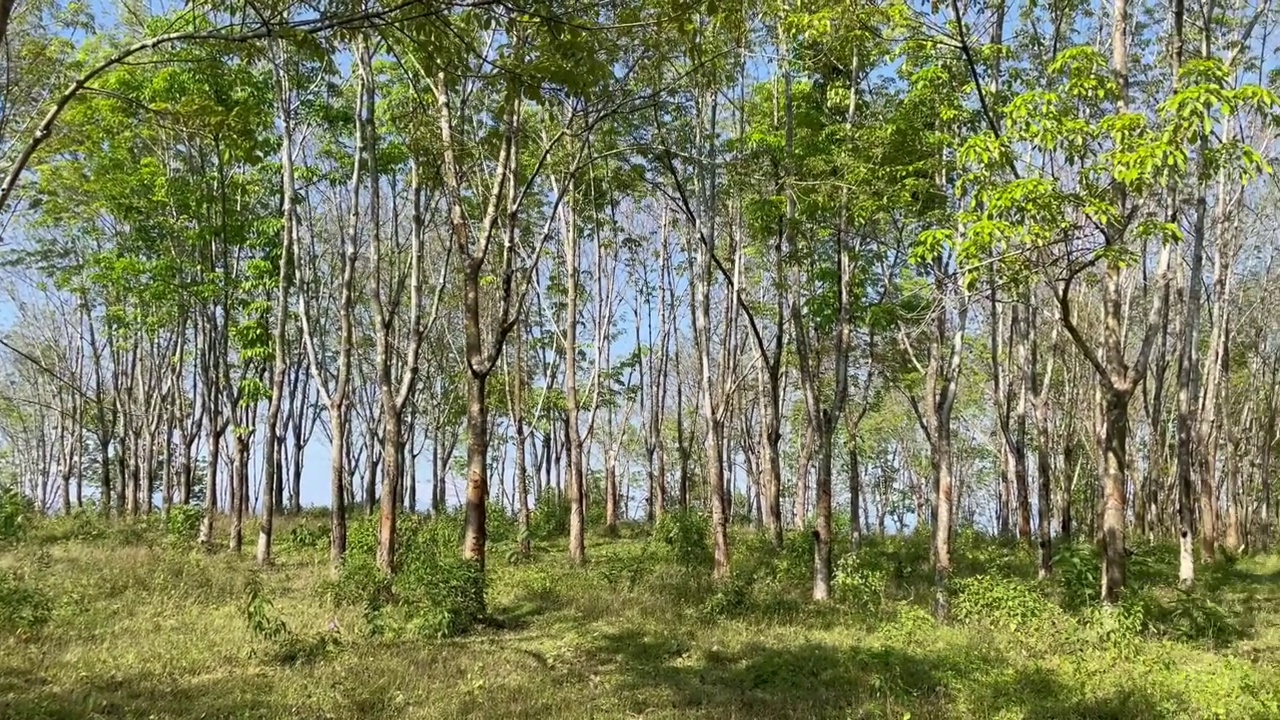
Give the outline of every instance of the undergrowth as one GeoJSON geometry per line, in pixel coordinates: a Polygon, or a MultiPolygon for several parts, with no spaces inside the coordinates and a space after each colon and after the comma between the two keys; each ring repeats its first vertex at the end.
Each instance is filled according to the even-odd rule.
{"type": "Polygon", "coordinates": [[[351,518],[347,559],[336,576],[328,566],[328,516],[281,519],[276,566],[255,571],[250,557],[195,549],[189,511],[172,509],[168,517],[115,524],[94,511],[29,523],[0,555],[0,716],[18,719],[64,717],[398,717],[583,717],[719,718],[1280,718],[1280,559],[1251,558],[1202,566],[1203,583],[1187,593],[1176,589],[1176,568],[1164,546],[1134,546],[1129,584],[1120,607],[1103,610],[1096,601],[1096,562],[1087,546],[1064,544],[1056,552],[1054,576],[1037,581],[1034,554],[1024,545],[968,533],[958,534],[948,620],[941,623],[931,613],[928,536],[866,537],[855,551],[843,537],[836,547],[832,603],[811,602],[812,545],[807,533],[790,532],[776,549],[765,535],[734,528],[729,578],[710,578],[710,532],[697,514],[670,513],[650,532],[624,525],[621,539],[591,535],[585,567],[569,564],[558,518],[550,509],[535,533],[532,559],[509,563],[519,536],[512,520],[495,520],[486,576],[459,557],[463,519],[457,514],[401,517],[396,576],[390,580],[375,567],[376,519],[351,518]]]}

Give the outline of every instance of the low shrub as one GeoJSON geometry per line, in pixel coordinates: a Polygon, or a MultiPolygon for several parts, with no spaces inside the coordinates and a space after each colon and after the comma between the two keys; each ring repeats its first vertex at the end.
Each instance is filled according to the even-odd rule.
{"type": "Polygon", "coordinates": [[[722,619],[747,615],[753,608],[752,586],[753,578],[740,576],[730,576],[730,578],[716,583],[714,589],[706,598],[700,608],[701,613],[709,618],[722,619]]]}
{"type": "Polygon", "coordinates": [[[953,545],[956,550],[953,569],[957,575],[993,574],[1015,576],[1027,576],[1033,573],[1038,558],[1028,543],[1013,537],[990,536],[969,525],[958,529],[953,545]]]}
{"type": "MultiPolygon", "coordinates": [[[[427,516],[412,514],[402,515],[398,518],[397,539],[397,557],[403,558],[424,555],[440,556],[457,555],[460,551],[463,538],[465,518],[462,509],[427,516]]],[[[493,535],[489,534],[489,540],[494,541],[493,535]]]]}
{"type": "Polygon", "coordinates": [[[570,510],[568,500],[557,490],[550,488],[544,492],[531,512],[530,521],[530,533],[535,539],[548,540],[566,537],[569,531],[569,520],[570,510]]]}
{"type": "Polygon", "coordinates": [[[196,542],[203,514],[202,509],[193,505],[172,505],[164,519],[165,538],[172,543],[181,544],[190,544],[196,542]]]}
{"type": "Polygon", "coordinates": [[[388,578],[376,566],[370,558],[349,556],[345,561],[336,577],[322,584],[321,588],[331,605],[335,607],[351,606],[364,607],[369,603],[375,601],[388,592],[388,578]]]}
{"type": "Polygon", "coordinates": [[[323,551],[329,549],[331,534],[331,525],[327,518],[322,521],[311,519],[304,519],[293,525],[285,535],[279,539],[279,546],[282,551],[305,552],[323,551]]]}
{"type": "Polygon", "coordinates": [[[878,634],[893,642],[900,644],[905,644],[912,638],[935,631],[938,622],[930,610],[913,603],[901,602],[893,605],[887,622],[879,627],[878,634]]]}
{"type": "Polygon", "coordinates": [[[346,557],[351,558],[373,558],[376,552],[378,541],[378,528],[379,518],[375,515],[363,515],[347,521],[346,550],[346,557]]]}
{"type": "Polygon", "coordinates": [[[68,515],[60,515],[44,518],[37,522],[28,537],[30,541],[45,544],[54,544],[75,541],[97,541],[109,536],[112,530],[110,521],[98,507],[86,503],[85,507],[75,509],[68,515]]]}
{"type": "Polygon", "coordinates": [[[863,567],[883,569],[890,584],[902,586],[929,585],[933,582],[930,570],[930,539],[927,532],[916,532],[912,534],[884,536],[869,536],[865,538],[857,551],[860,563],[863,567]]]}
{"type": "Polygon", "coordinates": [[[37,633],[47,625],[52,617],[54,606],[53,598],[27,577],[10,570],[0,570],[0,630],[24,638],[37,633]]]}
{"type": "Polygon", "coordinates": [[[322,658],[340,645],[339,629],[335,621],[330,621],[330,626],[323,631],[307,636],[293,631],[278,614],[262,585],[260,576],[256,572],[249,575],[245,589],[244,618],[249,631],[258,643],[253,652],[266,658],[275,663],[294,665],[322,658]]]}
{"type": "MultiPolygon", "coordinates": [[[[490,506],[486,519],[487,538],[490,543],[499,544],[513,543],[518,539],[519,531],[517,518],[498,507],[490,506]]],[[[458,542],[454,544],[455,548],[460,545],[461,535],[464,519],[463,510],[460,508],[447,514],[451,521],[455,523],[459,529],[458,542]]]]}
{"type": "Polygon", "coordinates": [[[14,542],[20,540],[25,536],[37,517],[37,513],[34,502],[28,497],[14,488],[4,486],[0,491],[0,543],[7,542],[14,542]]]}
{"type": "Polygon", "coordinates": [[[836,599],[853,608],[873,613],[877,612],[887,599],[889,580],[888,572],[881,563],[876,562],[878,558],[854,551],[841,557],[836,564],[833,588],[836,599]]]}
{"type": "Polygon", "coordinates": [[[476,564],[462,559],[459,554],[462,525],[462,516],[455,512],[431,516],[405,515],[398,519],[396,560],[397,572],[390,578],[376,567],[377,518],[362,518],[349,527],[347,556],[339,576],[327,589],[332,603],[362,606],[369,631],[380,636],[448,637],[466,632],[484,617],[484,577],[476,564]]]}
{"type": "Polygon", "coordinates": [[[692,510],[676,510],[667,511],[654,525],[651,539],[669,550],[677,562],[687,566],[692,565],[708,567],[712,559],[711,542],[711,531],[709,519],[703,514],[692,510]]]}
{"type": "Polygon", "coordinates": [[[1025,582],[1010,578],[983,574],[953,580],[950,602],[950,610],[954,618],[960,622],[974,624],[986,624],[1015,631],[1025,630],[1033,626],[1040,627],[1061,611],[1034,587],[1025,582]]]}
{"type": "Polygon", "coordinates": [[[107,537],[119,545],[145,546],[149,547],[154,546],[160,542],[164,535],[164,527],[163,522],[159,514],[152,514],[122,520],[107,524],[107,537]]]}
{"type": "Polygon", "coordinates": [[[1243,634],[1239,624],[1225,608],[1199,592],[1177,589],[1173,601],[1167,605],[1167,614],[1163,619],[1163,625],[1166,632],[1176,639],[1189,642],[1207,642],[1213,645],[1224,645],[1238,640],[1243,634]]]}
{"type": "Polygon", "coordinates": [[[632,591],[642,582],[656,571],[659,565],[660,559],[656,553],[651,552],[649,545],[639,544],[633,549],[597,555],[591,562],[591,568],[610,586],[632,591]]]}
{"type": "Polygon", "coordinates": [[[811,528],[804,531],[789,532],[784,535],[782,548],[776,557],[774,571],[779,578],[802,587],[812,583],[814,559],[814,541],[811,528]]]}
{"type": "Polygon", "coordinates": [[[373,604],[367,607],[370,628],[376,635],[441,638],[459,635],[468,631],[485,616],[485,588],[484,575],[477,564],[463,560],[454,553],[447,557],[419,557],[403,565],[391,582],[389,595],[383,595],[387,602],[373,604]]]}
{"type": "Polygon", "coordinates": [[[1090,545],[1082,543],[1065,544],[1059,548],[1053,559],[1054,572],[1052,577],[1058,588],[1063,607],[1073,612],[1098,604],[1101,583],[1100,566],[1096,550],[1090,545]]]}

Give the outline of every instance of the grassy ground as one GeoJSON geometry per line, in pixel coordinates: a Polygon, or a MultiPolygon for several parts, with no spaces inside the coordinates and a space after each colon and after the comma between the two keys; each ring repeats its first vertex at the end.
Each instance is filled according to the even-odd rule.
{"type": "Polygon", "coordinates": [[[1166,588],[1172,578],[1136,562],[1134,600],[1117,614],[1072,607],[1070,580],[1089,581],[1089,567],[1062,560],[1062,580],[1033,582],[1030,552],[978,539],[960,539],[961,575],[953,592],[953,622],[941,627],[928,614],[918,541],[881,542],[843,564],[837,602],[820,608],[805,602],[806,550],[799,535],[782,554],[769,553],[755,537],[739,538],[734,584],[715,586],[669,548],[642,538],[592,539],[588,569],[570,568],[558,543],[541,544],[534,562],[511,564],[501,544],[493,553],[487,597],[493,620],[455,639],[372,637],[361,607],[334,605],[323,551],[284,543],[276,566],[259,575],[273,616],[321,652],[285,663],[271,641],[251,634],[246,618],[246,585],[252,571],[249,556],[204,555],[164,541],[155,530],[77,538],[41,531],[0,553],[10,619],[0,636],[0,717],[7,718],[888,718],[1280,718],[1280,557],[1259,557],[1206,569],[1205,589],[1187,599],[1166,588]],[[49,610],[47,623],[13,621],[23,601],[49,610]]]}

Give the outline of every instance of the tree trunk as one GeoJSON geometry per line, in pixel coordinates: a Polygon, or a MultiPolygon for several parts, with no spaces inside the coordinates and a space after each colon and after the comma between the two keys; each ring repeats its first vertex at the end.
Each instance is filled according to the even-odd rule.
{"type": "MultiPolygon", "coordinates": [[[[288,74],[282,64],[276,75],[278,104],[283,127],[281,159],[282,225],[281,254],[278,267],[273,340],[274,363],[272,372],[271,391],[264,433],[264,456],[262,490],[262,506],[256,560],[259,565],[270,563],[274,516],[277,498],[276,489],[283,482],[280,458],[279,425],[288,365],[288,352],[286,327],[289,315],[289,295],[292,272],[290,266],[293,240],[295,188],[293,169],[293,142],[291,105],[288,74]]],[[[283,43],[276,43],[281,53],[283,61],[283,43]]]]}
{"type": "Polygon", "coordinates": [[[468,477],[465,516],[465,531],[463,551],[464,558],[477,563],[482,570],[486,561],[488,473],[487,461],[488,443],[488,411],[486,393],[487,375],[477,375],[473,373],[469,379],[467,420],[468,438],[468,477]]]}
{"type": "Polygon", "coordinates": [[[706,470],[710,493],[710,505],[714,555],[713,562],[713,576],[718,579],[727,578],[730,572],[729,561],[724,465],[722,456],[724,431],[723,422],[713,416],[710,420],[704,448],[706,455],[706,470]]]}
{"type": "Polygon", "coordinates": [[[1030,494],[1028,480],[1028,467],[1026,441],[1027,431],[1027,377],[1025,366],[1028,360],[1027,341],[1024,316],[1026,311],[1020,304],[1013,307],[1011,313],[1011,333],[1014,343],[1013,351],[1016,361],[1024,371],[1018,373],[1018,385],[1016,391],[1011,388],[1011,392],[1014,396],[1013,407],[1010,420],[1012,469],[1018,504],[1018,536],[1029,544],[1032,543],[1030,494]]]}
{"type": "Polygon", "coordinates": [[[229,542],[229,550],[238,554],[243,549],[243,530],[244,520],[249,504],[248,472],[251,434],[232,431],[232,459],[231,532],[229,542]]]}
{"type": "MultiPolygon", "coordinates": [[[[579,565],[585,561],[585,488],[583,444],[579,419],[579,404],[577,384],[577,341],[579,258],[577,236],[572,207],[567,205],[563,210],[566,217],[564,224],[565,293],[564,350],[565,375],[564,382],[565,399],[569,516],[569,558],[572,563],[579,565]]],[[[573,192],[571,183],[569,193],[573,192]]]]}
{"type": "Polygon", "coordinates": [[[332,444],[330,458],[331,524],[330,551],[330,564],[335,568],[339,568],[345,555],[347,538],[345,477],[346,471],[346,447],[348,443],[348,413],[344,403],[336,401],[331,403],[328,409],[332,444]]]}
{"type": "Polygon", "coordinates": [[[225,431],[225,424],[221,419],[211,416],[209,441],[208,462],[206,473],[204,508],[199,539],[201,544],[210,549],[212,548],[214,536],[214,523],[217,510],[218,479],[222,441],[222,437],[225,431]]]}
{"type": "Polygon", "coordinates": [[[807,523],[808,517],[809,470],[812,456],[816,442],[814,431],[811,425],[806,428],[804,440],[799,452],[798,458],[795,484],[796,488],[793,511],[793,524],[798,529],[803,529],[807,523]]]}
{"type": "Polygon", "coordinates": [[[400,407],[384,407],[383,412],[383,481],[379,512],[379,532],[376,562],[379,569],[389,575],[395,571],[396,529],[399,491],[403,470],[402,466],[403,456],[401,418],[400,407]]]}
{"type": "Polygon", "coordinates": [[[830,598],[832,569],[832,500],[833,472],[832,468],[833,442],[834,427],[828,414],[818,440],[817,496],[816,501],[816,525],[813,533],[814,545],[814,580],[812,596],[815,601],[825,601],[830,598]]]}
{"type": "Polygon", "coordinates": [[[1103,505],[1101,535],[1103,556],[1102,589],[1103,603],[1116,604],[1125,583],[1126,565],[1125,543],[1127,454],[1126,447],[1128,424],[1128,396],[1114,390],[1104,391],[1105,405],[1103,452],[1103,505]]]}
{"type": "MultiPolygon", "coordinates": [[[[1197,413],[1200,390],[1198,338],[1203,266],[1205,206],[1202,192],[1196,206],[1182,335],[1178,354],[1176,479],[1178,491],[1179,552],[1179,584],[1184,588],[1191,588],[1195,579],[1193,537],[1195,530],[1192,475],[1195,456],[1197,413]]],[[[1205,498],[1201,494],[1202,522],[1209,532],[1213,532],[1212,513],[1204,514],[1205,498]]],[[[1211,536],[1205,543],[1206,558],[1211,558],[1213,542],[1211,536]]]]}
{"type": "Polygon", "coordinates": [[[860,515],[862,498],[862,484],[860,457],[856,434],[848,440],[849,467],[850,521],[850,539],[852,548],[856,550],[860,546],[863,533],[860,515]]]}
{"type": "MultiPolygon", "coordinates": [[[[1052,468],[1051,447],[1055,434],[1050,415],[1049,396],[1052,377],[1055,343],[1050,341],[1049,357],[1043,374],[1039,368],[1040,347],[1038,331],[1038,319],[1034,308],[1028,301],[1028,313],[1026,317],[1029,355],[1024,365],[1024,370],[1027,374],[1026,383],[1031,392],[1033,416],[1037,438],[1038,523],[1039,578],[1045,580],[1052,572],[1052,468]]],[[[1064,476],[1070,469],[1064,468],[1064,476]]]]}
{"type": "Polygon", "coordinates": [[[932,547],[935,595],[934,612],[940,618],[945,618],[949,612],[949,603],[946,587],[951,571],[950,545],[952,530],[953,481],[951,465],[950,421],[942,422],[939,417],[934,429],[936,436],[932,451],[936,486],[934,514],[935,520],[932,530],[932,547]]]}
{"type": "Polygon", "coordinates": [[[617,476],[616,458],[609,457],[605,466],[605,523],[604,532],[611,537],[616,536],[618,529],[618,513],[619,491],[617,476]]]}

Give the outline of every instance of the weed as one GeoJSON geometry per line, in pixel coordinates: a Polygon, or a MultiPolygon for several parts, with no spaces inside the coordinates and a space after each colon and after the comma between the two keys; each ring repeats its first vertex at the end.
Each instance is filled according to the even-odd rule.
{"type": "Polygon", "coordinates": [[[856,552],[845,555],[837,562],[833,587],[837,599],[851,607],[870,614],[875,614],[886,600],[888,589],[888,572],[881,566],[871,564],[875,558],[856,552]]]}
{"type": "Polygon", "coordinates": [[[1060,610],[1028,583],[1015,579],[990,575],[978,575],[965,578],[958,578],[953,581],[950,602],[950,611],[957,621],[974,624],[986,624],[1016,632],[1047,625],[1055,616],[1060,614],[1060,610]]]}
{"type": "Polygon", "coordinates": [[[568,500],[558,491],[552,488],[545,491],[532,511],[530,518],[530,532],[534,538],[545,540],[558,539],[568,536],[570,510],[568,500]]]}
{"type": "Polygon", "coordinates": [[[1082,543],[1066,544],[1059,548],[1053,560],[1054,573],[1053,577],[1059,589],[1063,606],[1069,610],[1077,611],[1097,604],[1101,579],[1099,562],[1096,551],[1092,546],[1082,543]]]}
{"type": "MultiPolygon", "coordinates": [[[[249,555],[207,554],[168,543],[158,517],[140,530],[84,519],[39,520],[19,543],[1,551],[0,716],[24,720],[55,717],[237,717],[273,720],[295,717],[430,719],[452,717],[650,717],[658,720],[728,718],[1003,718],[1268,719],[1280,717],[1276,600],[1280,598],[1280,560],[1256,556],[1234,566],[1216,563],[1190,598],[1177,596],[1168,581],[1177,567],[1139,569],[1117,608],[1102,610],[1090,585],[1083,607],[1065,613],[1064,581],[1038,583],[1025,551],[1012,543],[965,535],[954,550],[953,624],[938,624],[923,601],[902,600],[929,584],[927,537],[867,538],[856,554],[836,557],[835,603],[824,609],[810,601],[812,546],[804,532],[789,533],[782,551],[748,528],[733,528],[733,579],[715,583],[706,564],[691,562],[660,538],[606,540],[590,534],[586,569],[569,564],[564,542],[540,542],[540,552],[522,564],[489,563],[487,581],[459,557],[462,519],[453,513],[437,517],[402,516],[398,577],[390,581],[374,566],[373,534],[357,543],[337,580],[319,554],[281,552],[271,570],[255,571],[249,555]],[[34,619],[20,630],[8,624],[21,617],[34,619]],[[481,616],[481,597],[498,618],[481,616]],[[317,602],[318,587],[335,602],[317,602]],[[880,604],[872,613],[857,598],[880,604]]],[[[328,544],[322,517],[289,518],[280,524],[282,542],[296,526],[316,527],[316,546],[328,544]]]]}
{"type": "Polygon", "coordinates": [[[287,552],[304,552],[323,551],[328,549],[330,544],[331,527],[328,521],[317,521],[303,518],[290,528],[289,532],[282,537],[279,542],[280,549],[287,552]]]}
{"type": "Polygon", "coordinates": [[[396,552],[397,572],[390,578],[374,565],[377,518],[363,519],[351,526],[346,560],[338,579],[327,588],[331,602],[338,606],[357,606],[362,608],[369,633],[382,636],[450,637],[470,630],[484,615],[484,577],[475,564],[461,559],[458,552],[462,521],[459,514],[442,513],[431,517],[407,515],[400,518],[396,552]]]}
{"type": "Polygon", "coordinates": [[[1192,642],[1205,641],[1215,645],[1225,645],[1241,638],[1241,631],[1238,624],[1225,609],[1211,599],[1198,592],[1177,589],[1173,602],[1169,605],[1167,622],[1170,632],[1178,639],[1192,642]]]}
{"type": "Polygon", "coordinates": [[[710,523],[705,514],[690,510],[675,509],[664,513],[655,525],[651,536],[654,541],[666,547],[678,562],[688,565],[706,567],[710,566],[711,552],[710,523]]]}
{"type": "Polygon", "coordinates": [[[34,503],[30,498],[13,488],[7,487],[0,487],[0,543],[17,541],[24,537],[36,518],[36,509],[34,503]]]}
{"type": "Polygon", "coordinates": [[[277,612],[272,602],[266,594],[259,574],[255,572],[248,576],[245,588],[244,619],[251,635],[260,643],[255,652],[277,664],[297,664],[318,660],[337,648],[340,643],[337,624],[332,622],[326,630],[308,637],[302,636],[290,629],[277,612]]]}
{"type": "Polygon", "coordinates": [[[751,590],[752,578],[739,576],[729,576],[731,577],[716,584],[714,591],[707,597],[700,609],[702,614],[710,618],[721,619],[745,615],[751,608],[752,603],[751,590]]]}
{"type": "Polygon", "coordinates": [[[0,631],[16,635],[21,638],[27,638],[42,630],[52,618],[54,606],[53,598],[24,575],[13,571],[0,569],[0,631]]]}
{"type": "Polygon", "coordinates": [[[166,539],[175,544],[191,544],[196,541],[202,517],[202,509],[193,505],[175,505],[170,507],[164,522],[166,539]]]}

